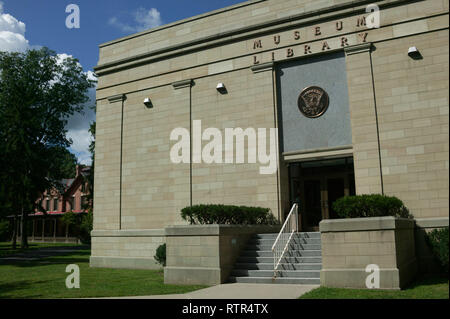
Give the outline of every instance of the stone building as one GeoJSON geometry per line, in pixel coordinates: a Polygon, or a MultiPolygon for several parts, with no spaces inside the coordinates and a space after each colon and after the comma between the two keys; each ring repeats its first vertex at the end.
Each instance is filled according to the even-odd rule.
{"type": "Polygon", "coordinates": [[[447,0],[391,0],[369,1],[329,0],[252,0],[122,38],[100,45],[100,58],[95,70],[98,77],[94,224],[91,266],[146,268],[157,267],[153,258],[156,249],[165,239],[164,227],[185,224],[180,215],[180,209],[193,204],[214,203],[267,207],[282,221],[294,202],[300,201],[301,230],[316,231],[321,220],[335,217],[331,204],[338,198],[346,195],[375,193],[398,196],[404,202],[416,219],[417,225],[432,228],[448,225],[449,201],[449,108],[448,95],[449,47],[448,20],[449,4],[447,0]],[[204,161],[205,147],[215,134],[205,134],[207,128],[215,128],[225,137],[226,128],[265,129],[266,135],[258,149],[270,153],[270,128],[276,128],[276,170],[262,175],[261,169],[271,164],[258,155],[256,163],[249,161],[247,155],[256,149],[247,145],[243,163],[236,160],[227,162],[230,143],[224,143],[223,153],[210,164],[204,161]],[[170,140],[174,132],[189,132],[188,161],[174,162],[171,152],[181,137],[170,140]]]}

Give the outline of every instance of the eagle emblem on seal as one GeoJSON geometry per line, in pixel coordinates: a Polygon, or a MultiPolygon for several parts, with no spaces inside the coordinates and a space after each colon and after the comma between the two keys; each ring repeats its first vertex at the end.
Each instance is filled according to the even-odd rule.
{"type": "Polygon", "coordinates": [[[325,113],[328,108],[329,104],[329,99],[328,95],[325,90],[319,87],[315,86],[311,86],[304,89],[300,94],[298,101],[298,106],[301,113],[305,116],[311,118],[315,118],[319,117],[325,113]]]}

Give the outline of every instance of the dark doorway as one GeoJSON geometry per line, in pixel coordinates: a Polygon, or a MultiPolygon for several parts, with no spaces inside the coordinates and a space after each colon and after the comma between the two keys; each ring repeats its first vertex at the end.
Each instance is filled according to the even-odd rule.
{"type": "Polygon", "coordinates": [[[294,202],[299,203],[299,214],[300,224],[303,231],[318,231],[320,221],[324,219],[336,218],[338,217],[332,206],[335,201],[343,196],[355,195],[355,190],[353,157],[345,158],[307,162],[291,163],[289,165],[291,200],[291,206],[294,202]]]}

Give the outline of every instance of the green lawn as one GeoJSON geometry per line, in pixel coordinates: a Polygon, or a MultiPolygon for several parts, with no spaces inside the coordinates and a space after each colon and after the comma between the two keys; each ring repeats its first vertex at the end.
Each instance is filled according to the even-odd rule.
{"type": "Polygon", "coordinates": [[[300,299],[449,299],[449,283],[448,276],[442,276],[436,275],[434,276],[426,276],[419,279],[403,290],[379,290],[357,289],[331,288],[320,287],[309,292],[301,296],[300,299]]]}
{"type": "Polygon", "coordinates": [[[163,270],[137,270],[90,268],[89,263],[90,250],[80,250],[67,255],[51,257],[37,261],[29,262],[24,261],[11,263],[0,262],[0,298],[69,298],[102,297],[134,296],[143,295],[175,294],[193,291],[205,286],[187,286],[165,285],[163,281],[163,270]],[[70,274],[65,271],[67,264],[77,264],[80,268],[80,289],[67,289],[65,285],[66,277],[70,274]]]}

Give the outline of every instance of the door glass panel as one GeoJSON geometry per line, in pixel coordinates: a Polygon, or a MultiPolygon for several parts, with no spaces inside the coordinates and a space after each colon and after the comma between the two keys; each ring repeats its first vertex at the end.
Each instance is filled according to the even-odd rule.
{"type": "Polygon", "coordinates": [[[328,195],[329,215],[330,219],[338,218],[337,214],[333,208],[333,203],[338,199],[345,196],[344,187],[344,179],[342,178],[332,178],[334,179],[329,179],[327,180],[328,188],[328,195]]]}
{"type": "Polygon", "coordinates": [[[306,223],[307,227],[317,227],[322,219],[321,194],[321,184],[319,180],[312,180],[308,181],[305,181],[304,185],[305,201],[305,215],[306,223]]]}
{"type": "Polygon", "coordinates": [[[354,196],[356,195],[355,184],[355,179],[354,174],[351,174],[348,176],[349,180],[349,194],[350,196],[354,196]]]}

